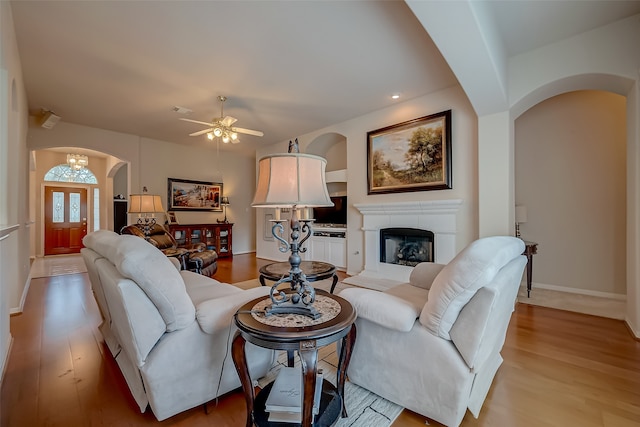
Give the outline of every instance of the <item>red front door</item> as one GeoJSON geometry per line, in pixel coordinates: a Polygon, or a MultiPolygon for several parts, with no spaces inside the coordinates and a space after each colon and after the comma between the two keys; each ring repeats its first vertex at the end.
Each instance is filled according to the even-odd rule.
{"type": "Polygon", "coordinates": [[[83,188],[63,187],[53,187],[45,186],[45,255],[53,255],[79,253],[82,247],[82,240],[87,232],[87,190],[83,188]]]}

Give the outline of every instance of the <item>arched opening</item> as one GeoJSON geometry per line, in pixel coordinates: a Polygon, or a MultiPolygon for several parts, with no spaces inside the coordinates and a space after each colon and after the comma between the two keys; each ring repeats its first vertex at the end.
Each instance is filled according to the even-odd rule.
{"type": "Polygon", "coordinates": [[[619,302],[620,307],[626,294],[626,152],[627,145],[626,126],[626,97],[615,93],[595,90],[566,91],[541,101],[520,114],[514,125],[515,189],[515,204],[527,208],[526,222],[520,224],[523,239],[537,242],[540,247],[535,257],[534,288],[610,298],[619,302]]]}
{"type": "Polygon", "coordinates": [[[39,225],[34,232],[33,249],[33,256],[41,256],[45,254],[46,238],[45,213],[47,213],[45,187],[50,186],[85,188],[87,195],[86,231],[90,232],[100,229],[107,229],[114,230],[114,216],[115,207],[113,186],[114,178],[118,170],[124,170],[122,174],[124,181],[122,194],[128,195],[128,163],[105,153],[76,147],[56,147],[32,151],[33,166],[29,176],[33,183],[30,196],[32,203],[35,222],[39,225]],[[89,165],[82,170],[74,171],[66,164],[66,156],[70,153],[76,153],[87,155],[89,159],[89,165]]]}

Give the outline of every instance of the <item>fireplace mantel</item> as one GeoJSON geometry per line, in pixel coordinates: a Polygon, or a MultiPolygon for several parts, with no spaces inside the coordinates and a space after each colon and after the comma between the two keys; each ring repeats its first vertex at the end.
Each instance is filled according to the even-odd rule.
{"type": "Polygon", "coordinates": [[[380,262],[379,232],[381,228],[398,227],[406,227],[426,230],[434,233],[434,240],[435,262],[445,264],[456,256],[457,213],[462,203],[462,199],[449,199],[447,200],[421,201],[366,204],[353,204],[363,216],[364,248],[365,265],[363,271],[349,279],[348,282],[361,286],[384,290],[399,283],[408,282],[412,267],[384,263],[380,262]]]}

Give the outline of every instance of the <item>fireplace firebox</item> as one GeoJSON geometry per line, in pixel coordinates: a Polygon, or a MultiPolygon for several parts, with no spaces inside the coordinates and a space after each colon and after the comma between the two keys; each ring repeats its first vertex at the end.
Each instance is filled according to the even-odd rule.
{"type": "Polygon", "coordinates": [[[380,230],[380,262],[413,267],[421,262],[434,262],[434,233],[426,230],[411,228],[385,228],[380,230]]]}

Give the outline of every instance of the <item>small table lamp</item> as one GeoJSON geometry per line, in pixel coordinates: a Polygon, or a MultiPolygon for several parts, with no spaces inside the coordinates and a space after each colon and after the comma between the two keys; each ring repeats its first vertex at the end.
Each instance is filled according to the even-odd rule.
{"type": "Polygon", "coordinates": [[[220,205],[224,208],[224,220],[220,221],[221,220],[217,220],[218,223],[222,223],[227,224],[230,222],[227,219],[227,206],[230,205],[229,199],[227,196],[223,196],[220,201],[220,205]]]}
{"type": "Polygon", "coordinates": [[[156,224],[155,213],[164,213],[161,196],[148,194],[146,187],[143,187],[143,194],[130,194],[129,208],[128,213],[133,214],[138,214],[138,218],[136,226],[144,233],[146,241],[149,239],[151,228],[156,224]]]}
{"type": "Polygon", "coordinates": [[[267,309],[267,314],[301,314],[316,319],[321,316],[312,305],[315,300],[315,290],[306,279],[304,272],[300,268],[301,258],[299,253],[307,250],[301,246],[310,236],[312,231],[310,225],[314,219],[299,218],[298,209],[333,205],[328,193],[325,176],[326,160],[317,156],[290,152],[267,156],[260,159],[257,188],[252,205],[253,207],[276,208],[277,212],[272,229],[273,236],[279,241],[279,250],[284,253],[291,251],[289,258],[290,267],[289,276],[281,279],[272,286],[270,293],[272,304],[267,309]],[[291,208],[290,226],[291,230],[291,238],[290,242],[283,238],[284,228],[279,217],[279,208],[291,208]],[[276,288],[283,283],[289,283],[292,293],[286,294],[276,288]],[[299,241],[300,232],[307,234],[299,241]]]}

